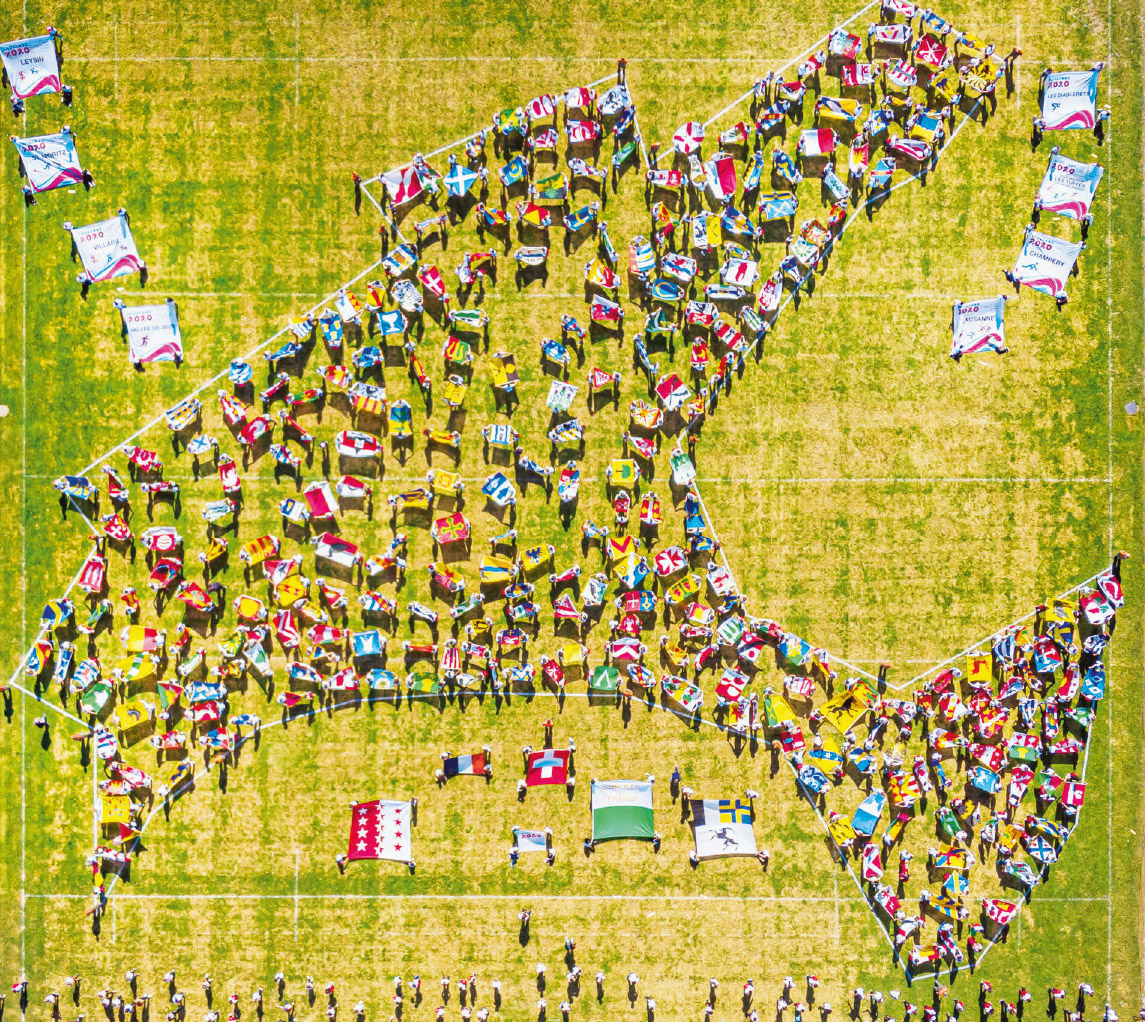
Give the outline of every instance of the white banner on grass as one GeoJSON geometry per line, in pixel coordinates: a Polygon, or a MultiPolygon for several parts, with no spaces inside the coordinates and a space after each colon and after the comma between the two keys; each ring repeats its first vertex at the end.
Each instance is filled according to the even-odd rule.
{"type": "Polygon", "coordinates": [[[546,853],[548,849],[548,838],[545,830],[528,829],[514,827],[513,832],[518,853],[538,852],[546,853]]]}
{"type": "Polygon", "coordinates": [[[25,98],[36,95],[61,92],[59,64],[54,34],[50,34],[0,44],[0,57],[9,80],[13,94],[16,98],[25,98]]]}
{"type": "Polygon", "coordinates": [[[170,298],[165,303],[129,307],[117,302],[129,343],[129,356],[132,363],[147,363],[165,361],[181,361],[184,355],[176,303],[170,298]]]}
{"type": "Polygon", "coordinates": [[[952,330],[953,339],[950,357],[958,361],[963,354],[990,351],[1001,353],[1006,352],[1004,325],[1004,310],[1007,296],[1001,295],[991,298],[955,302],[953,308],[952,330]]]}
{"type": "Polygon", "coordinates": [[[1094,129],[1096,122],[1096,104],[1098,81],[1101,67],[1085,71],[1068,71],[1048,74],[1045,81],[1041,117],[1045,130],[1094,129]]]}
{"type": "Polygon", "coordinates": [[[109,219],[78,228],[65,223],[65,229],[70,231],[84,269],[93,282],[101,281],[128,274],[140,270],[143,265],[138,253],[125,212],[109,219]]]}
{"type": "Polygon", "coordinates": [[[82,182],[83,174],[76,149],[74,136],[66,126],[57,133],[21,139],[13,137],[13,142],[20,156],[31,188],[38,193],[82,182]]]}
{"type": "Polygon", "coordinates": [[[1032,229],[1028,229],[1018,259],[1012,272],[1014,279],[1021,284],[1056,297],[1065,292],[1065,284],[1080,253],[1085,247],[1084,242],[1073,242],[1057,238],[1032,229]]]}
{"type": "Polygon", "coordinates": [[[1098,163],[1086,164],[1062,156],[1056,152],[1051,155],[1047,169],[1038,191],[1035,202],[1038,207],[1079,221],[1088,217],[1095,193],[1104,173],[1103,167],[1098,163]]]}

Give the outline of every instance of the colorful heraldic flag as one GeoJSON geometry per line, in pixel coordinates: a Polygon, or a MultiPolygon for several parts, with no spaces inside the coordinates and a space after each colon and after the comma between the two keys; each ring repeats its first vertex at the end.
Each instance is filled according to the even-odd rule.
{"type": "Polygon", "coordinates": [[[128,274],[141,269],[143,264],[136,247],[125,212],[114,217],[82,227],[69,229],[84,270],[93,282],[101,281],[128,274]]]}
{"type": "Polygon", "coordinates": [[[104,825],[115,824],[130,824],[130,818],[131,801],[128,795],[111,795],[101,792],[99,805],[100,823],[104,825]]]}
{"type": "Polygon", "coordinates": [[[1080,221],[1088,218],[1095,193],[1104,173],[1103,167],[1097,163],[1085,164],[1054,153],[1051,157],[1036,197],[1036,204],[1042,209],[1080,221]]]}
{"type": "Polygon", "coordinates": [[[54,34],[40,36],[0,44],[0,58],[10,83],[13,95],[19,99],[37,95],[61,92],[59,64],[54,34]]]}
{"type": "Polygon", "coordinates": [[[1066,282],[1078,257],[1085,246],[1083,242],[1068,241],[1034,230],[1028,230],[1020,253],[1012,274],[1016,281],[1038,291],[1054,296],[1064,293],[1066,282]]]}
{"type": "Polygon", "coordinates": [[[513,832],[516,849],[519,853],[536,852],[546,853],[548,851],[547,836],[545,830],[529,829],[514,827],[513,832]]]}
{"type": "Polygon", "coordinates": [[[1100,67],[1086,71],[1073,71],[1050,73],[1045,79],[1041,118],[1044,123],[1044,130],[1093,129],[1096,123],[1096,101],[1100,67]]]}
{"type": "Polygon", "coordinates": [[[652,781],[593,781],[591,788],[592,839],[596,841],[623,839],[653,840],[654,834],[652,781]]]}
{"type": "Polygon", "coordinates": [[[484,753],[478,753],[446,758],[444,762],[443,770],[446,778],[462,775],[473,775],[480,776],[484,774],[486,762],[484,753]]]}
{"type": "Polygon", "coordinates": [[[176,303],[170,300],[162,304],[127,307],[121,307],[120,310],[129,345],[129,357],[132,363],[146,363],[166,361],[181,361],[184,355],[176,303]]]}
{"type": "Polygon", "coordinates": [[[563,785],[567,783],[569,754],[568,750],[547,749],[529,754],[526,772],[526,786],[551,785],[563,785]]]}
{"type": "Polygon", "coordinates": [[[409,862],[412,858],[411,819],[411,803],[404,801],[377,800],[353,805],[352,820],[348,854],[349,860],[370,859],[383,859],[409,862]]]}
{"type": "Polygon", "coordinates": [[[57,133],[22,139],[13,137],[13,142],[19,154],[31,188],[38,193],[83,182],[83,172],[78,158],[74,135],[66,128],[57,133]]]}
{"type": "Polygon", "coordinates": [[[690,800],[690,806],[696,854],[701,859],[717,858],[728,856],[753,856],[758,852],[753,829],[753,813],[750,803],[735,800],[690,800]]]}
{"type": "Polygon", "coordinates": [[[1005,344],[1004,322],[1005,296],[1001,295],[991,298],[954,302],[952,326],[953,337],[950,357],[957,361],[963,354],[990,351],[1004,354],[1008,349],[1005,344]]]}

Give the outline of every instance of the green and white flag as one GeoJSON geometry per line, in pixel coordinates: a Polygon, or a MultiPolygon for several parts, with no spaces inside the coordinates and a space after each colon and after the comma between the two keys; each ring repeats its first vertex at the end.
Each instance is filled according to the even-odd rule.
{"type": "Polygon", "coordinates": [[[592,837],[594,841],[629,838],[652,841],[654,834],[652,790],[652,781],[615,781],[593,781],[591,787],[592,837]]]}

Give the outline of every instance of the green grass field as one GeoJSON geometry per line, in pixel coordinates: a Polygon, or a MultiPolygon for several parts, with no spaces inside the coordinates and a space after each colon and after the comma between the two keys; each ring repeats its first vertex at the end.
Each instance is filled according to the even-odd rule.
{"type": "MultiPolygon", "coordinates": [[[[958,3],[940,12],[1005,53],[1022,46],[1016,91],[987,122],[965,122],[926,181],[900,187],[881,210],[850,223],[812,294],[786,309],[743,377],[704,424],[697,452],[698,488],[748,606],[866,671],[887,659],[900,686],[1104,568],[1124,548],[1126,604],[1108,654],[1109,684],[1086,755],[1087,805],[1060,861],[980,967],[952,981],[968,1005],[982,976],[1009,1000],[1022,982],[1036,993],[1086,980],[1127,1019],[1145,995],[1142,742],[1142,423],[1122,408],[1142,396],[1142,11],[1129,5],[958,3]],[[950,303],[1003,291],[1051,145],[1106,166],[1086,249],[1065,310],[1027,289],[1007,308],[1009,355],[948,360],[950,303]],[[1106,59],[1100,102],[1114,111],[1104,147],[1081,131],[1028,144],[1041,69],[1085,66],[1106,59]]],[[[841,1008],[853,986],[907,989],[881,929],[848,871],[833,864],[821,825],[767,747],[741,749],[711,724],[712,675],[704,675],[709,703],[696,727],[656,708],[589,705],[581,681],[561,706],[551,697],[362,704],[282,723],[256,684],[231,701],[268,722],[222,777],[216,768],[149,823],[129,881],[117,881],[97,937],[89,919],[93,776],[69,736],[78,726],[55,713],[46,749],[33,720],[43,708],[17,691],[0,736],[0,967],[31,979],[29,1015],[47,1017],[40,998],[77,972],[86,980],[80,1011],[97,1016],[94,992],[139,967],[142,989],[160,994],[162,973],[176,967],[195,1013],[201,973],[245,998],[282,968],[295,1001],[305,975],[337,983],[342,1012],[361,997],[371,1019],[390,1017],[390,976],[421,974],[427,999],[403,1018],[432,1018],[439,976],[479,975],[482,1005],[499,977],[506,1019],[536,1017],[535,963],[548,963],[550,1019],[563,995],[563,937],[573,935],[584,974],[608,973],[603,1003],[586,982],[573,1016],[603,1019],[645,1011],[624,998],[624,976],[634,969],[662,1018],[699,1017],[711,975],[723,981],[716,1019],[739,1014],[738,984],[752,976],[763,1017],[784,976],[820,975],[819,999],[841,1008]],[[674,764],[702,798],[760,790],[755,831],[772,864],[737,858],[688,867],[691,834],[666,784],[674,764]],[[587,859],[588,778],[637,777],[655,774],[660,854],[637,842],[602,846],[587,859]],[[339,876],[351,800],[418,797],[414,877],[396,863],[356,863],[339,876]],[[521,745],[540,746],[543,719],[556,716],[556,744],[576,738],[577,792],[535,789],[518,805],[521,745]],[[494,779],[432,784],[439,753],[473,751],[493,747],[494,779]],[[529,857],[508,868],[511,826],[552,827],[558,859],[551,869],[529,857]],[[516,914],[532,907],[531,940],[521,945],[516,914]]],[[[215,401],[217,374],[379,260],[378,213],[367,200],[355,216],[350,172],[368,177],[487,126],[494,111],[611,74],[623,55],[643,137],[666,145],[679,124],[719,114],[768,70],[785,67],[859,7],[833,3],[697,6],[299,3],[288,7],[116,2],[89,8],[34,3],[0,12],[4,40],[59,27],[75,109],[32,98],[20,135],[73,128],[96,189],[49,193],[25,211],[11,145],[0,156],[0,400],[12,410],[0,423],[0,481],[11,526],[0,535],[3,662],[11,673],[37,635],[41,606],[66,588],[90,546],[77,515],[62,523],[51,479],[97,463],[183,396],[203,387],[204,427],[237,456],[215,401]],[[82,302],[61,223],[99,220],[125,204],[150,275],[144,294],[178,300],[188,361],[132,371],[112,298],[142,299],[135,278],[97,285],[82,302]]],[[[597,570],[599,554],[580,550],[581,521],[612,522],[603,473],[645,383],[631,362],[642,313],[627,302],[626,340],[590,343],[573,383],[595,366],[624,373],[619,404],[576,409],[589,424],[578,513],[568,532],[535,486],[523,493],[515,521],[523,544],[552,543],[557,566],[597,570]]],[[[555,228],[549,281],[517,293],[508,256],[486,298],[492,350],[515,352],[522,379],[513,423],[529,456],[544,461],[548,415],[537,346],[567,312],[587,320],[580,276],[593,241],[566,257],[555,228]]],[[[450,461],[425,454],[419,430],[451,423],[440,398],[429,414],[403,368],[386,369],[388,397],[412,402],[417,444],[403,464],[387,446],[373,520],[347,511],[339,530],[372,554],[392,535],[384,501],[450,461]]],[[[473,588],[488,538],[507,527],[482,508],[480,426],[498,420],[485,353],[479,354],[465,409],[460,464],[476,541],[462,571],[473,588]]],[[[243,471],[245,506],[226,575],[228,604],[244,588],[237,545],[280,526],[277,503],[295,490],[262,456],[243,471]]],[[[196,483],[159,423],[134,441],[159,451],[180,485],[188,563],[206,542],[199,509],[221,493],[212,475],[196,483]]],[[[604,210],[616,248],[649,229],[641,176],[630,168],[604,210]]],[[[434,557],[425,524],[411,521],[407,583],[399,598],[435,602],[423,567],[434,557]]],[[[471,217],[425,253],[451,284],[462,252],[479,248],[471,217]]],[[[670,499],[666,437],[650,481],[666,505],[659,546],[682,542],[682,502],[670,499]]],[[[147,584],[142,552],[134,566],[111,553],[111,590],[147,584]]],[[[916,900],[933,831],[912,824],[907,843],[918,855],[908,891],[916,900]]],[[[440,387],[442,329],[427,318],[421,357],[440,387]]],[[[120,608],[99,643],[104,664],[119,658],[120,608]]],[[[351,423],[332,403],[312,430],[325,439],[351,423]]],[[[997,881],[980,868],[967,901],[999,895],[997,881]]],[[[850,811],[862,795],[848,780],[830,802],[850,811]]],[[[532,657],[561,645],[546,617],[532,657]]],[[[709,137],[748,115],[743,102],[709,126],[709,137]]],[[[302,376],[310,386],[326,358],[320,339],[302,376]]],[[[155,771],[153,752],[137,744],[128,761],[155,771]]],[[[767,664],[752,687],[779,686],[781,672],[767,664]]],[[[1043,216],[1042,229],[1065,236],[1077,226],[1043,216]]],[[[783,253],[771,243],[760,257],[769,274],[783,253]]],[[[799,219],[820,207],[804,184],[799,219]]],[[[586,640],[599,664],[605,627],[586,640]]],[[[686,377],[688,350],[678,344],[673,366],[686,377]]],[[[158,617],[173,636],[178,604],[158,617]]],[[[133,529],[148,524],[137,492],[133,529]]],[[[390,647],[410,636],[403,618],[390,647]]]]}

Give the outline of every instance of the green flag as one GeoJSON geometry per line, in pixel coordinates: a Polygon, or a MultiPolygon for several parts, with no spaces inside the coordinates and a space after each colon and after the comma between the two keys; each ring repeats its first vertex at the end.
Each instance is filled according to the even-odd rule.
{"type": "Polygon", "coordinates": [[[592,837],[594,841],[629,838],[643,840],[652,840],[654,835],[652,790],[652,781],[623,781],[593,781],[591,787],[592,837]]]}

